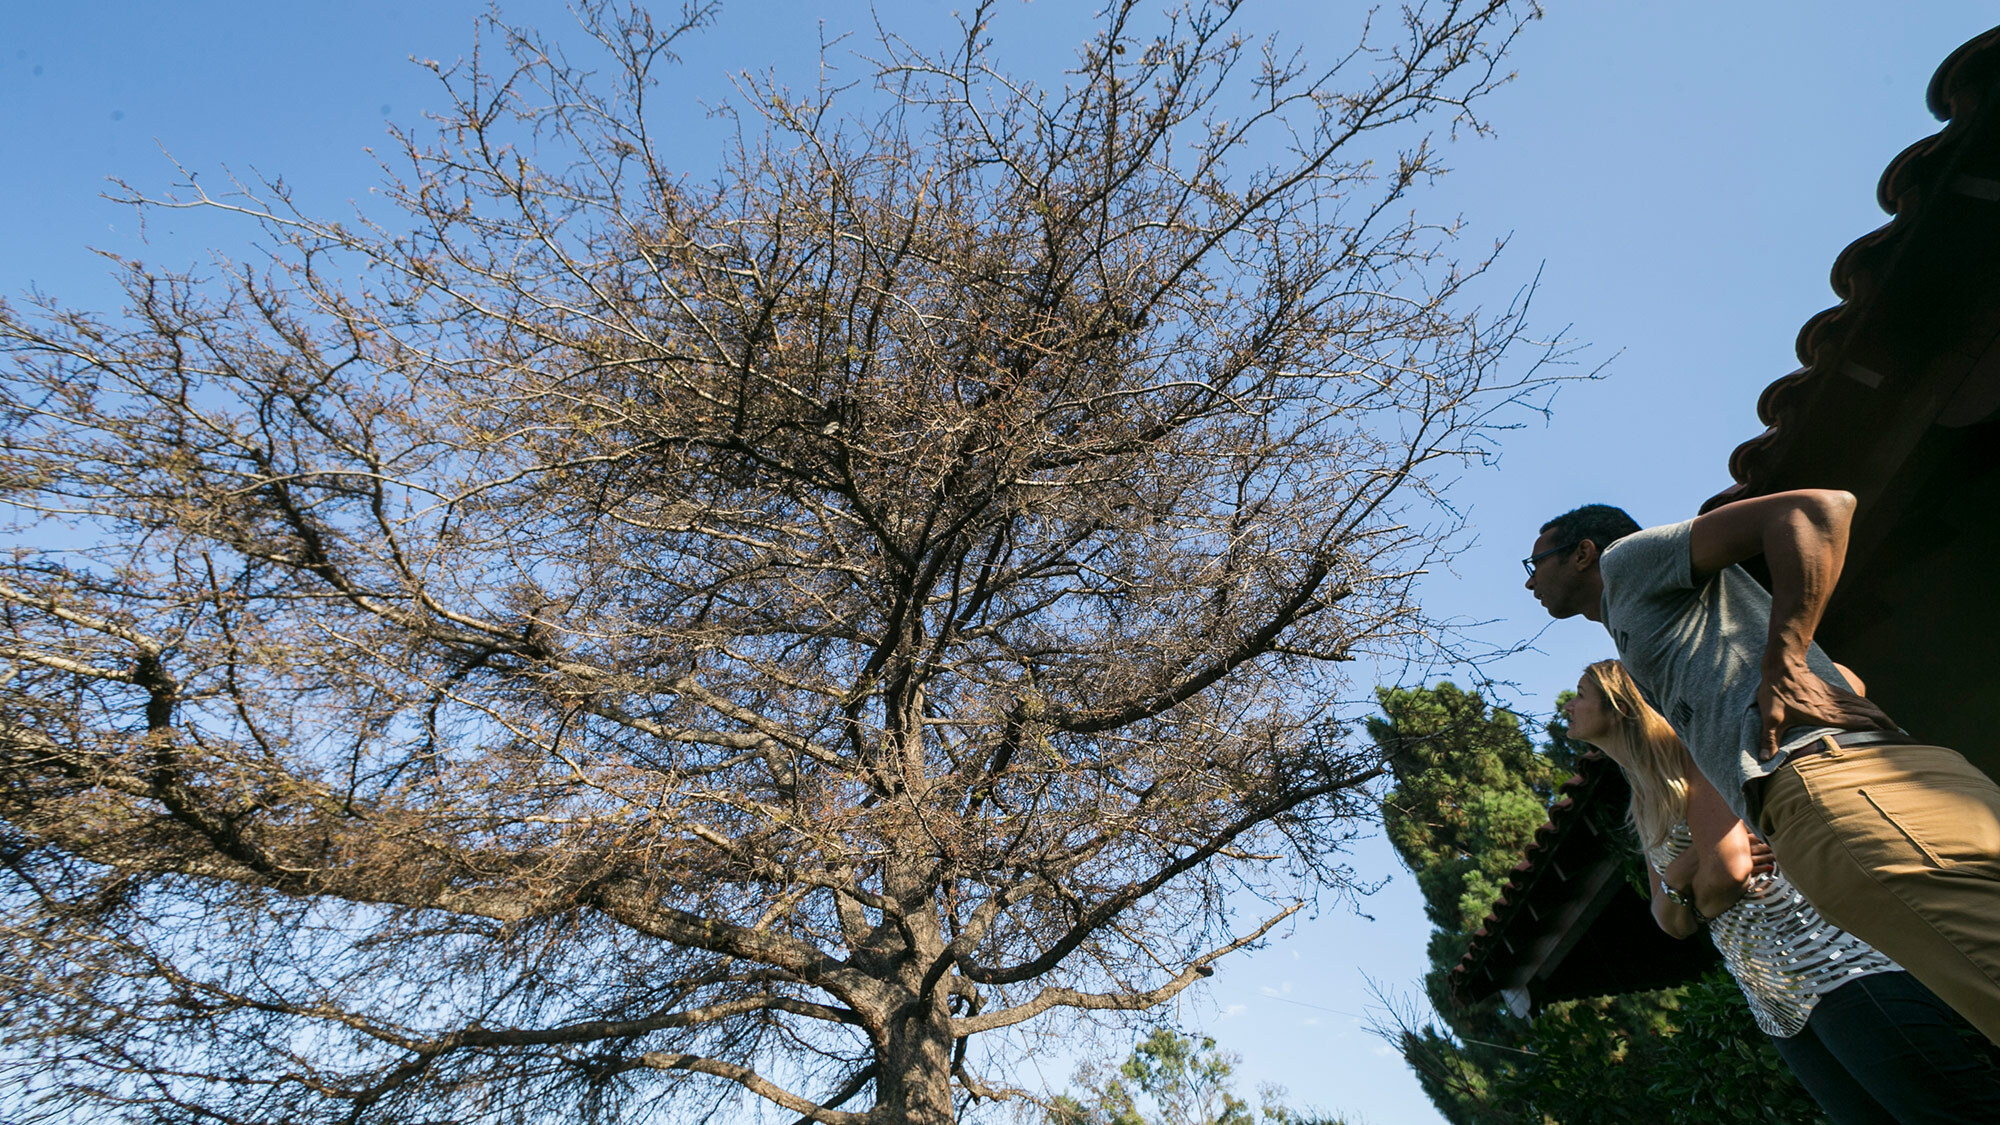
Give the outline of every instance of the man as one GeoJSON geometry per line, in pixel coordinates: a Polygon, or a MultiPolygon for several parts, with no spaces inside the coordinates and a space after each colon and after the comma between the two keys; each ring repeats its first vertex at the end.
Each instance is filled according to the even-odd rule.
{"type": "Polygon", "coordinates": [[[1803,490],[1738,501],[1681,524],[1643,530],[1622,510],[1604,505],[1582,507],[1544,524],[1528,559],[1528,588],[1554,618],[1583,616],[1606,625],[1628,670],[1687,745],[1697,764],[1738,813],[1768,840],[1787,875],[1823,915],[1890,955],[1994,1041],[2000,1044],[2000,787],[1952,750],[1918,743],[1849,686],[1812,639],[1843,563],[1856,499],[1844,491],[1803,490]],[[1762,554],[1772,577],[1769,594],[1735,564],[1762,554]]]}

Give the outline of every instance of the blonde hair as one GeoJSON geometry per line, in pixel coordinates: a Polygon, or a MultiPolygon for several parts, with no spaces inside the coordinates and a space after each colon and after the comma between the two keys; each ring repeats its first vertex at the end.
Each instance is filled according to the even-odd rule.
{"type": "Polygon", "coordinates": [[[1631,795],[1628,816],[1645,850],[1651,850],[1663,842],[1673,827],[1686,819],[1689,789],[1685,774],[1686,753],[1684,746],[1665,719],[1645,701],[1635,681],[1617,660],[1603,660],[1587,666],[1586,674],[1603,695],[1617,719],[1609,732],[1590,741],[1602,749],[1619,765],[1630,783],[1631,795]]]}

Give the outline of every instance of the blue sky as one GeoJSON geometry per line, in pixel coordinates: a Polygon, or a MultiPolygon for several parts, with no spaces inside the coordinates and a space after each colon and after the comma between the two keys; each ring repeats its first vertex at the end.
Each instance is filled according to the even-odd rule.
{"type": "MultiPolygon", "coordinates": [[[[1452,173],[1421,204],[1435,218],[1463,215],[1470,248],[1510,238],[1495,277],[1497,294],[1541,275],[1534,323],[1588,345],[1584,362],[1610,361],[1602,381],[1565,388],[1551,418],[1511,434],[1496,468],[1468,471],[1454,496],[1469,509],[1479,541],[1425,588],[1434,610],[1472,622],[1495,644],[1533,637],[1547,624],[1522,589],[1517,565],[1541,520],[1584,501],[1623,503],[1645,524],[1683,518],[1728,483],[1728,452],[1760,431],[1754,404],[1764,386],[1794,368],[1793,339],[1802,321],[1834,301],[1825,279],[1837,252],[1885,219],[1873,199],[1879,173],[1903,147],[1936,130],[1922,97],[1937,62],[1997,18],[1992,4],[1953,0],[1897,5],[1827,2],[1584,4],[1569,0],[1527,29],[1512,60],[1520,76],[1486,105],[1498,137],[1451,144],[1452,173]]],[[[367,147],[386,144],[386,121],[413,122],[436,97],[433,78],[406,58],[462,56],[481,5],[473,0],[352,0],[342,5],[72,1],[0,6],[0,216],[0,295],[35,286],[85,307],[113,299],[93,247],[178,266],[197,260],[211,228],[157,219],[143,243],[131,213],[98,198],[109,175],[157,189],[177,178],[161,149],[212,179],[226,167],[284,177],[309,210],[339,214],[379,179],[367,147]]],[[[1359,1026],[1370,978],[1406,992],[1422,970],[1425,929],[1414,888],[1380,841],[1365,841],[1352,858],[1361,875],[1398,875],[1356,911],[1333,903],[1262,951],[1227,962],[1204,995],[1182,1003],[1179,1015],[1243,1054],[1246,1081],[1284,1083],[1297,1101],[1378,1125],[1439,1121],[1399,1062],[1359,1026]]],[[[732,3],[681,68],[686,88],[724,95],[729,74],[746,66],[807,83],[821,32],[869,26],[866,4],[732,3]]],[[[1562,622],[1497,670],[1524,711],[1539,712],[1609,645],[1593,626],[1562,622]]],[[[1002,0],[995,27],[1003,59],[1034,71],[1060,64],[1088,24],[1089,5],[1002,0]]],[[[1354,5],[1251,0],[1243,23],[1330,55],[1354,5]]],[[[879,0],[881,22],[919,38],[948,26],[949,4],[879,0]]],[[[554,27],[567,21],[557,4],[510,3],[509,17],[554,27]]],[[[711,128],[693,108],[685,120],[693,168],[711,128]]],[[[1060,1085],[1070,1064],[1056,1055],[1040,1063],[1044,1078],[1060,1085]]]]}

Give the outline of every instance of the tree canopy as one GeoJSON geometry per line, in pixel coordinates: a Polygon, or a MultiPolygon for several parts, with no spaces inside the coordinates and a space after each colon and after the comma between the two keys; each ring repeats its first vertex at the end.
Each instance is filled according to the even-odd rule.
{"type": "Polygon", "coordinates": [[[392,214],[335,222],[301,213],[278,182],[132,193],[142,213],[192,207],[245,222],[263,256],[184,274],[120,262],[127,307],[100,315],[36,295],[0,306],[0,487],[13,551],[0,561],[0,1009],[14,1120],[337,1121],[687,1120],[744,1097],[824,1125],[952,1121],[972,1099],[1032,1096],[982,1067],[981,1037],[1061,1013],[1139,1012],[1163,1003],[1345,874],[1337,853],[1382,762],[1346,734],[1340,665],[1362,655],[1424,656],[1433,640],[1411,584],[1459,542],[1437,490],[1550,382],[1551,346],[1523,344],[1523,304],[1483,313],[1466,290],[1488,259],[1454,260],[1451,225],[1418,220],[1411,193],[1440,171],[1431,128],[1469,129],[1529,8],[1501,1],[1416,4],[1323,63],[1241,31],[1236,3],[1111,4],[1059,89],[1012,80],[997,62],[985,4],[938,50],[880,33],[873,86],[797,90],[745,77],[737,143],[716,166],[680,164],[654,80],[713,10],[695,3],[664,24],[642,9],[586,0],[577,44],[496,23],[487,51],[437,73],[447,108],[384,166],[392,214]],[[1240,924],[1221,900],[1246,887],[1269,908],[1240,924]]]}
{"type": "Polygon", "coordinates": [[[1263,1088],[1260,1107],[1254,1107],[1235,1092],[1234,1073],[1239,1058],[1218,1048],[1213,1038],[1190,1036],[1170,1028],[1156,1027],[1137,1043],[1129,1057],[1107,1075],[1087,1068],[1081,1076],[1089,1087],[1079,1096],[1074,1092],[1057,1097],[1046,1118],[1046,1125],[1260,1125],[1343,1125],[1339,1121],[1298,1111],[1283,1103],[1283,1089],[1263,1088]]]}

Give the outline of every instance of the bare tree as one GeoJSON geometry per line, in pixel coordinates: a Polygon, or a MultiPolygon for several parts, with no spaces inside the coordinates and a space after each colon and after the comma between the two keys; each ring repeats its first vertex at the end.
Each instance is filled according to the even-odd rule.
{"type": "Polygon", "coordinates": [[[942,52],[879,33],[872,86],[799,92],[745,78],[736,147],[698,181],[656,133],[654,70],[711,11],[690,6],[670,26],[599,0],[582,8],[597,75],[534,32],[495,26],[502,49],[438,73],[452,108],[405,142],[388,178],[396,222],[314,220],[271,183],[131,198],[139,207],[227,211],[258,228],[266,256],[195,277],[124,265],[128,309],[101,317],[36,299],[0,309],[4,489],[14,550],[0,569],[0,793],[5,1051],[13,1120],[364,1121],[687,1120],[754,1094],[804,1123],[948,1122],[975,1099],[1023,1096],[967,1043],[1054,1012],[1142,1011],[1169,999],[1347,873],[1326,857],[1367,808],[1376,752],[1346,740],[1339,661],[1429,650],[1411,579],[1449,554],[1454,518],[1435,489],[1551,376],[1513,309],[1473,310],[1447,228],[1418,223],[1406,197],[1439,169],[1426,122],[1466,129],[1525,13],[1499,0],[1418,4],[1325,68],[1235,31],[1236,4],[1199,3],[1155,18],[1116,0],[1060,90],[1010,80],[991,60],[984,6],[942,52]],[[1237,923],[1222,898],[1242,886],[1272,909],[1237,923]]]}

